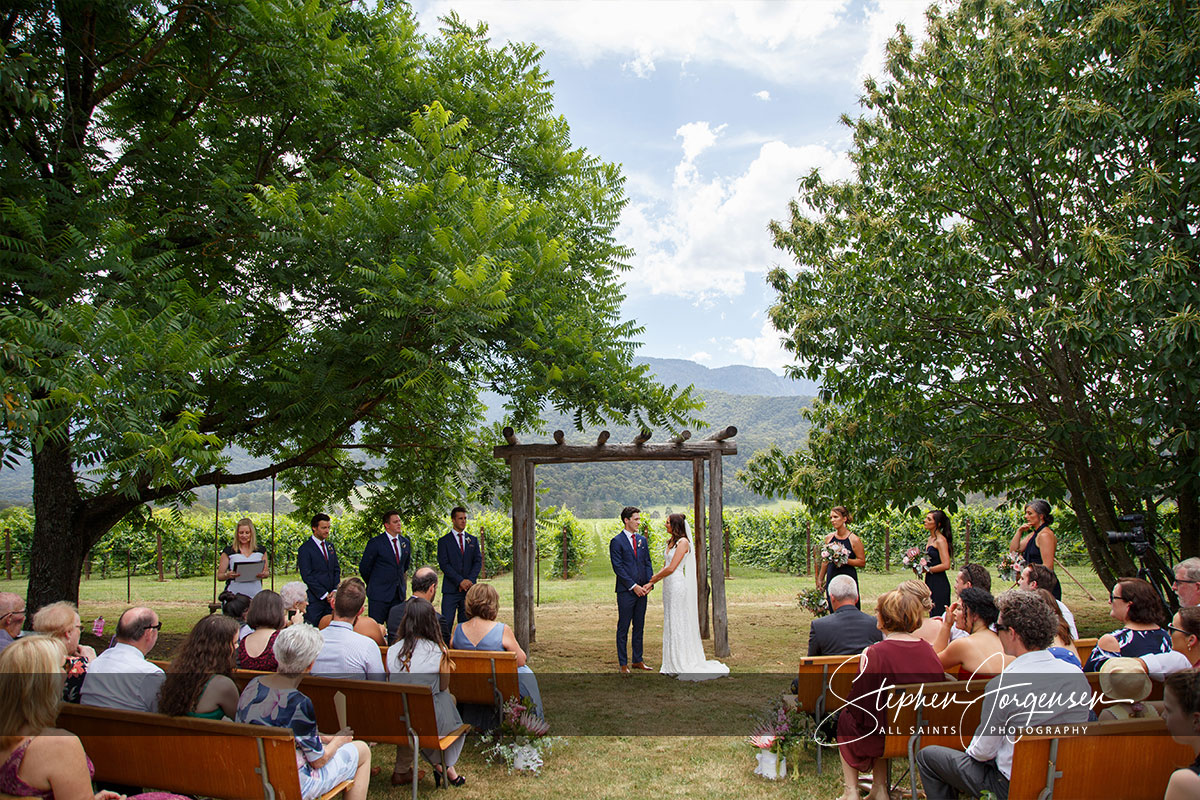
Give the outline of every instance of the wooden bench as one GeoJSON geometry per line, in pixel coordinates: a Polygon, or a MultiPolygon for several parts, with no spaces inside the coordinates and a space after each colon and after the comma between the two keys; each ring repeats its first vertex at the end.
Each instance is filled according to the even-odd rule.
{"type": "Polygon", "coordinates": [[[1078,656],[1081,665],[1085,663],[1090,656],[1097,643],[1098,639],[1094,637],[1090,638],[1074,639],[1073,646],[1078,656]]]}
{"type": "Polygon", "coordinates": [[[907,758],[910,788],[916,798],[917,782],[916,754],[921,747],[939,745],[965,751],[980,722],[987,681],[977,679],[969,681],[953,681],[899,686],[893,689],[883,756],[887,758],[907,758]],[[931,705],[918,706],[919,692],[931,705]],[[950,696],[954,697],[953,702],[940,702],[950,696]]]}
{"type": "MultiPolygon", "coordinates": [[[[797,703],[801,709],[811,713],[819,726],[833,711],[843,707],[851,692],[853,680],[857,676],[860,666],[860,655],[808,656],[799,661],[797,688],[797,703]]],[[[817,774],[821,775],[823,747],[817,747],[817,774]]]]}
{"type": "MultiPolygon", "coordinates": [[[[429,686],[305,675],[297,689],[313,702],[319,729],[330,734],[343,726],[337,711],[337,697],[341,694],[345,705],[345,722],[353,731],[356,739],[380,743],[407,744],[413,748],[413,772],[412,793],[415,800],[417,791],[417,748],[432,749],[442,754],[471,728],[464,723],[445,736],[438,733],[432,690],[429,686]]],[[[241,691],[255,677],[270,673],[236,669],[233,678],[241,691]]]]}
{"type": "MultiPolygon", "coordinates": [[[[451,649],[447,653],[456,666],[450,678],[449,690],[457,702],[494,706],[497,716],[501,715],[504,702],[509,699],[520,699],[516,654],[506,651],[484,651],[451,649]]],[[[381,647],[381,657],[387,670],[387,647],[381,647]]]]}
{"type": "MultiPolygon", "coordinates": [[[[294,739],[290,729],[67,704],[62,705],[57,725],[77,735],[94,764],[96,780],[226,800],[302,800],[294,739]]],[[[352,782],[347,780],[321,798],[326,800],[345,790],[352,782]]]]}
{"type": "Polygon", "coordinates": [[[1088,800],[1101,797],[1120,798],[1124,800],[1162,800],[1171,772],[1190,763],[1195,757],[1191,747],[1175,743],[1166,732],[1165,722],[1161,719],[1145,720],[1137,719],[1084,724],[1087,733],[1067,736],[1024,736],[1015,743],[1008,798],[1012,800],[1088,800]]]}

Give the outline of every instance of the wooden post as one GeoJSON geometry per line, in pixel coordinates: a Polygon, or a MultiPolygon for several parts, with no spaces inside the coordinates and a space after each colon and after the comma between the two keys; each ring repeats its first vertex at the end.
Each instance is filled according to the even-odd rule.
{"type": "Polygon", "coordinates": [[[11,534],[10,529],[6,528],[5,531],[5,539],[6,579],[10,581],[12,580],[12,563],[11,540],[11,534]]]}
{"type": "Polygon", "coordinates": [[[127,548],[126,556],[127,566],[127,605],[131,604],[131,558],[129,549],[127,548]]]}
{"type": "Polygon", "coordinates": [[[732,577],[730,566],[730,549],[731,547],[728,526],[724,523],[722,514],[722,528],[724,552],[724,560],[725,576],[727,579],[732,577]]]}
{"type": "MultiPolygon", "coordinates": [[[[90,553],[89,554],[85,561],[85,579],[90,580],[90,576],[92,569],[92,565],[93,559],[90,553]]],[[[176,568],[176,577],[178,577],[178,571],[176,568]]]]}
{"type": "Polygon", "coordinates": [[[272,474],[271,507],[271,539],[270,570],[271,590],[275,591],[276,550],[275,518],[276,484],[276,476],[272,474]]]}
{"type": "Polygon", "coordinates": [[[730,656],[728,636],[725,584],[725,571],[723,561],[724,548],[723,519],[723,492],[722,455],[714,452],[709,458],[709,508],[710,556],[712,583],[712,613],[714,640],[714,654],[719,658],[730,656]]]}
{"type": "MultiPolygon", "coordinates": [[[[529,513],[529,519],[527,531],[528,543],[528,559],[529,567],[537,577],[537,589],[540,598],[540,564],[537,559],[538,555],[536,543],[536,498],[535,467],[534,463],[527,463],[525,471],[526,495],[528,499],[529,513]]],[[[534,596],[535,586],[531,581],[526,588],[528,599],[527,603],[529,622],[529,643],[536,642],[536,622],[534,596]]]]}
{"type": "Polygon", "coordinates": [[[885,572],[890,572],[891,561],[890,560],[890,526],[885,524],[885,572]]]}
{"type": "Polygon", "coordinates": [[[696,550],[695,562],[697,567],[696,573],[697,587],[698,616],[701,638],[710,638],[709,619],[709,588],[705,524],[705,506],[703,500],[704,474],[704,459],[693,459],[693,537],[696,550]]]}
{"type": "Polygon", "coordinates": [[[156,554],[158,573],[158,582],[165,582],[161,530],[156,527],[156,554]]]}
{"type": "Polygon", "coordinates": [[[485,539],[485,528],[482,524],[479,529],[479,537],[481,560],[481,564],[480,579],[487,579],[485,539]]]}
{"type": "Polygon", "coordinates": [[[568,547],[569,525],[564,525],[562,529],[562,579],[565,580],[569,578],[568,569],[568,547]]]}
{"type": "Polygon", "coordinates": [[[513,572],[514,632],[518,642],[526,652],[529,644],[531,612],[528,591],[532,582],[529,567],[528,549],[531,541],[527,533],[533,522],[533,498],[528,494],[526,476],[528,469],[525,457],[517,456],[510,459],[513,526],[513,572]]]}
{"type": "Polygon", "coordinates": [[[811,532],[812,522],[806,522],[805,535],[806,563],[806,575],[811,575],[813,567],[812,562],[812,547],[811,532]]]}
{"type": "Polygon", "coordinates": [[[971,523],[969,515],[964,522],[964,549],[963,562],[967,564],[970,560],[971,536],[971,523]]]}
{"type": "Polygon", "coordinates": [[[215,490],[214,513],[214,534],[213,547],[214,559],[213,582],[213,594],[212,603],[210,607],[211,614],[217,603],[217,571],[219,567],[219,498],[220,484],[215,484],[215,490]]]}

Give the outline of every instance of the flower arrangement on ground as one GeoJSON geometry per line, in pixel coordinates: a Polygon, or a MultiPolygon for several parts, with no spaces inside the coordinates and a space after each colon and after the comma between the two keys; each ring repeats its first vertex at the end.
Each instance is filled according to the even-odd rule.
{"type": "Polygon", "coordinates": [[[808,611],[815,617],[821,617],[826,615],[830,612],[827,596],[823,589],[814,587],[797,593],[797,602],[799,607],[808,611]]]}
{"type": "Polygon", "coordinates": [[[549,723],[532,712],[533,703],[530,698],[524,697],[518,700],[511,698],[505,702],[499,727],[482,735],[479,739],[484,746],[483,753],[488,761],[503,760],[510,773],[514,770],[538,773],[546,757],[550,755],[555,747],[566,743],[566,738],[549,736],[549,723]]]}
{"type": "Polygon", "coordinates": [[[911,569],[914,573],[917,579],[921,579],[925,573],[929,571],[928,558],[920,548],[914,546],[907,549],[904,553],[901,560],[903,565],[911,569]]]}
{"type": "Polygon", "coordinates": [[[754,728],[747,741],[756,751],[757,765],[754,772],[772,780],[786,776],[786,757],[789,751],[799,745],[805,747],[815,744],[816,727],[813,718],[799,707],[790,707],[781,700],[776,700],[770,704],[764,713],[756,719],[754,728]]]}
{"type": "Polygon", "coordinates": [[[1013,581],[1017,581],[1022,571],[1026,565],[1022,556],[1015,553],[1009,552],[1004,554],[1000,561],[998,568],[999,574],[1002,580],[1013,581]]]}
{"type": "Polygon", "coordinates": [[[850,559],[851,553],[849,549],[841,544],[831,541],[822,545],[820,549],[820,558],[826,561],[833,566],[838,567],[846,565],[850,559]]]}

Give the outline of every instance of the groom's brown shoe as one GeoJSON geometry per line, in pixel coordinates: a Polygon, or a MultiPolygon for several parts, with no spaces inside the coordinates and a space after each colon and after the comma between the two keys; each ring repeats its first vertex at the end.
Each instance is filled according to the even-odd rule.
{"type": "Polygon", "coordinates": [[[619,665],[619,672],[626,675],[631,674],[629,666],[625,665],[619,665]]]}
{"type": "Polygon", "coordinates": [[[652,671],[652,667],[648,666],[643,662],[635,662],[630,665],[634,669],[648,671],[652,671]]]}

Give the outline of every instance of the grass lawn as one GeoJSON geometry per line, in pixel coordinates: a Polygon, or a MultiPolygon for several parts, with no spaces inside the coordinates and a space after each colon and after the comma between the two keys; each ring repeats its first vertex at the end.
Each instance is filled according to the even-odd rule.
{"type": "MultiPolygon", "coordinates": [[[[594,800],[640,796],[704,798],[809,798],[827,800],[840,794],[840,769],[835,751],[827,751],[823,773],[819,778],[811,754],[789,766],[789,780],[771,783],[753,774],[753,751],[745,742],[754,716],[789,687],[798,658],[806,652],[809,615],[796,607],[795,593],[813,584],[812,576],[790,576],[734,565],[727,586],[731,678],[690,685],[651,672],[624,678],[616,673],[614,634],[617,616],[612,573],[606,559],[608,532],[615,524],[596,525],[597,552],[581,577],[564,582],[543,572],[530,665],[537,673],[552,732],[567,736],[568,744],[551,755],[539,776],[506,773],[502,765],[488,764],[470,743],[458,765],[468,783],[453,795],[462,798],[557,798],[569,795],[594,800]]],[[[179,638],[206,610],[212,595],[212,577],[161,582],[143,577],[132,580],[132,602],[155,607],[165,623],[161,646],[151,657],[165,658],[179,638]]],[[[1082,566],[1071,569],[1097,599],[1089,600],[1083,590],[1066,580],[1064,599],[1075,612],[1081,636],[1095,636],[1116,627],[1108,616],[1107,593],[1098,579],[1082,566]]],[[[97,615],[106,617],[109,634],[126,601],[126,581],[122,578],[84,581],[82,611],[86,629],[97,615]]],[[[651,595],[645,633],[645,658],[656,667],[661,655],[661,594],[651,595]]],[[[909,576],[898,570],[886,574],[860,573],[865,610],[871,611],[875,597],[909,576]]],[[[386,780],[395,755],[389,746],[374,749],[374,762],[386,768],[372,783],[371,798],[401,796],[386,780]]],[[[493,581],[501,596],[501,619],[511,620],[512,576],[504,575],[493,581]]],[[[0,589],[24,594],[24,581],[0,581],[0,589]]],[[[420,786],[422,795],[434,796],[429,776],[420,786]]],[[[276,576],[276,589],[296,576],[276,576]]],[[[895,764],[894,780],[905,767],[895,764]]],[[[711,658],[711,638],[704,645],[711,658]]]]}

